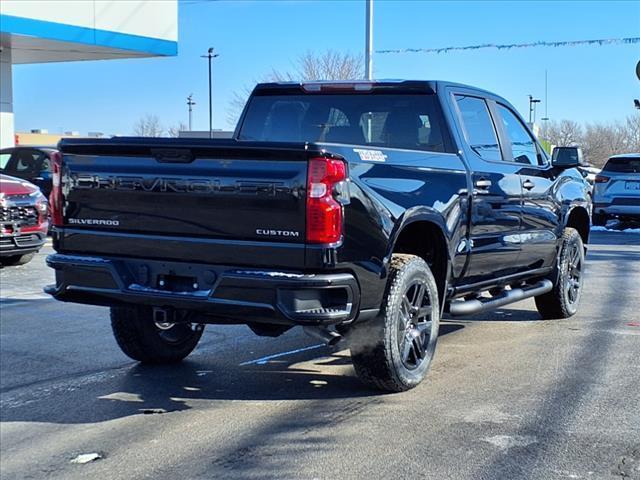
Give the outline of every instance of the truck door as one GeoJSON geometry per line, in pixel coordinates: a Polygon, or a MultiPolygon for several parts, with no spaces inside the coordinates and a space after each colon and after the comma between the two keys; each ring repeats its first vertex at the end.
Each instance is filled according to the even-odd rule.
{"type": "Polygon", "coordinates": [[[500,124],[506,138],[508,160],[521,165],[519,172],[522,188],[522,220],[520,236],[521,254],[518,262],[523,268],[530,269],[552,266],[556,256],[557,235],[559,234],[560,211],[561,205],[555,201],[554,191],[557,177],[541,147],[519,117],[507,106],[496,102],[496,111],[499,118],[496,122],[500,124]]]}
{"type": "Polygon", "coordinates": [[[463,132],[466,155],[472,171],[473,190],[470,235],[470,257],[464,283],[474,283],[515,272],[520,251],[519,239],[521,218],[521,188],[519,172],[520,165],[504,161],[505,153],[490,113],[489,105],[485,99],[456,91],[453,97],[463,132]]]}

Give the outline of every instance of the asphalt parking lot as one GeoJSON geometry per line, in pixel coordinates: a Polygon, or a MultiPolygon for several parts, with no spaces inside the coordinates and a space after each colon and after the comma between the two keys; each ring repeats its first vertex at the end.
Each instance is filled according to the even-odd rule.
{"type": "Polygon", "coordinates": [[[107,309],[54,302],[41,292],[42,286],[54,280],[44,263],[49,246],[28,266],[4,268],[0,274],[0,476],[4,479],[33,478],[131,479],[154,478],[291,478],[576,479],[640,479],[640,233],[594,231],[589,251],[586,282],[580,314],[568,320],[540,321],[531,299],[479,317],[444,323],[433,369],[421,386],[404,394],[384,395],[364,388],[355,377],[347,351],[332,351],[296,330],[276,339],[258,338],[244,326],[209,326],[197,350],[181,366],[143,367],[122,355],[111,335],[107,309]],[[83,464],[70,463],[78,454],[97,453],[102,458],[83,464]]]}

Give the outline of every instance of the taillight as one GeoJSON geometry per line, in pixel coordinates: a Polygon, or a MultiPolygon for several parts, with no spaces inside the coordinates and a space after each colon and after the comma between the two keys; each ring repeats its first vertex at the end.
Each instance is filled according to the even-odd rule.
{"type": "Polygon", "coordinates": [[[607,183],[610,179],[611,178],[606,176],[600,175],[596,175],[595,179],[595,183],[607,183]]]}
{"type": "Polygon", "coordinates": [[[62,183],[61,179],[62,175],[62,154],[59,152],[55,152],[50,155],[53,170],[52,175],[52,189],[49,200],[52,224],[55,226],[63,226],[63,208],[64,200],[62,190],[62,183]]]}
{"type": "Polygon", "coordinates": [[[329,244],[339,242],[342,236],[343,212],[342,203],[339,202],[335,195],[344,195],[344,183],[347,179],[346,164],[341,160],[326,158],[313,158],[309,160],[308,173],[306,216],[307,220],[306,231],[306,242],[311,243],[329,244]]]}

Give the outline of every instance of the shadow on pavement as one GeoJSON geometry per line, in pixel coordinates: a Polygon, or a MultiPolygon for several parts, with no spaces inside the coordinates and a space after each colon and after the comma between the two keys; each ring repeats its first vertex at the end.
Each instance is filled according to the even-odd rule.
{"type": "MultiPolygon", "coordinates": [[[[597,322],[583,324],[583,328],[590,331],[581,342],[569,362],[562,366],[558,373],[558,377],[545,394],[537,409],[527,413],[525,422],[514,432],[509,433],[515,438],[532,438],[537,439],[533,444],[525,447],[510,449],[508,456],[501,452],[487,459],[487,463],[479,467],[472,478],[517,478],[522,480],[540,478],[540,472],[535,469],[540,466],[540,460],[553,451],[554,442],[560,442],[562,437],[567,435],[577,417],[582,406],[587,401],[603,376],[611,357],[615,354],[615,335],[602,335],[602,329],[614,329],[619,325],[622,314],[627,306],[623,296],[618,295],[619,301],[612,303],[602,302],[597,322]],[[552,424],[555,428],[549,429],[552,424]]],[[[601,250],[589,254],[588,261],[610,261],[615,279],[610,282],[608,292],[601,292],[607,296],[616,296],[616,292],[627,291],[634,277],[626,274],[626,264],[617,257],[624,256],[628,262],[630,250],[601,250]]]]}
{"type": "Polygon", "coordinates": [[[520,309],[500,308],[495,310],[491,310],[483,313],[468,317],[458,317],[453,320],[447,320],[450,321],[479,322],[507,322],[530,321],[543,321],[539,313],[534,309],[530,309],[524,310],[520,309]]]}
{"type": "MultiPolygon", "coordinates": [[[[142,414],[162,414],[190,409],[197,405],[212,407],[219,401],[230,400],[252,401],[349,399],[380,396],[380,392],[368,388],[358,381],[353,372],[348,350],[333,352],[328,346],[270,360],[260,364],[238,365],[236,359],[221,361],[216,351],[193,356],[176,365],[156,366],[137,364],[100,372],[90,375],[72,376],[51,386],[45,380],[41,386],[12,388],[2,394],[1,422],[93,423],[142,414]]],[[[440,337],[465,328],[459,324],[443,323],[440,329],[440,337]]]]}

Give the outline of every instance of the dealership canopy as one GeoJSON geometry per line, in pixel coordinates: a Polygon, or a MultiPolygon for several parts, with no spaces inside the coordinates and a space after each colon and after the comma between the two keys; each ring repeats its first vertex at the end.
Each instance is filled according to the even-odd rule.
{"type": "Polygon", "coordinates": [[[13,97],[12,92],[12,64],[22,64],[87,60],[101,60],[176,55],[178,31],[177,17],[178,9],[177,0],[29,0],[1,0],[0,5],[0,149],[14,145],[13,97]]]}

